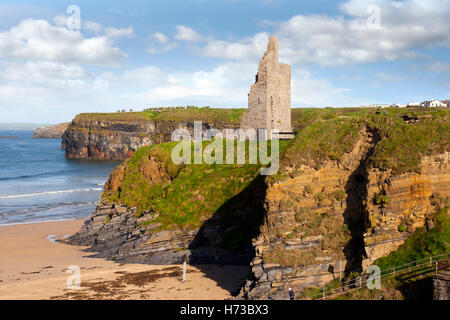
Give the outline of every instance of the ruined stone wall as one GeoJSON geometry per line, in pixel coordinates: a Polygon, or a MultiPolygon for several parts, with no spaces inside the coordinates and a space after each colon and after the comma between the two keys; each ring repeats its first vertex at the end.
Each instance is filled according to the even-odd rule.
{"type": "Polygon", "coordinates": [[[433,277],[433,300],[449,300],[450,298],[450,282],[449,278],[444,276],[438,275],[437,275],[433,277]]]}
{"type": "Polygon", "coordinates": [[[278,63],[278,45],[276,37],[271,37],[268,44],[267,50],[260,62],[259,65],[255,83],[251,87],[248,99],[248,110],[244,116],[241,123],[241,128],[245,129],[252,128],[265,128],[269,130],[269,134],[272,129],[277,129],[282,132],[291,132],[291,109],[290,87],[291,71],[289,65],[278,63]]]}

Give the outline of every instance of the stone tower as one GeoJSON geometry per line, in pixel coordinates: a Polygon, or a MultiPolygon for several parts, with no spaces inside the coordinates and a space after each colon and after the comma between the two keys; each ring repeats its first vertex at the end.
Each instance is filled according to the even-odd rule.
{"type": "Polygon", "coordinates": [[[269,138],[272,138],[272,130],[276,129],[282,132],[288,133],[292,132],[291,123],[291,70],[289,65],[278,63],[278,42],[276,37],[271,36],[265,53],[259,64],[258,71],[255,82],[251,87],[248,97],[248,108],[243,117],[241,123],[241,129],[247,129],[251,128],[260,129],[267,129],[269,138]]]}

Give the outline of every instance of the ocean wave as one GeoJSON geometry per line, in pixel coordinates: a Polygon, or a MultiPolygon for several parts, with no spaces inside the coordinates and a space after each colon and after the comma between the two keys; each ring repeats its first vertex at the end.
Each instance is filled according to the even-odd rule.
{"type": "Polygon", "coordinates": [[[75,172],[75,170],[57,170],[59,171],[55,171],[43,172],[35,174],[23,175],[11,177],[0,177],[0,181],[16,180],[23,179],[33,178],[37,177],[48,176],[56,175],[64,173],[68,173],[75,172]]]}
{"type": "Polygon", "coordinates": [[[24,194],[12,195],[0,196],[0,199],[16,198],[27,197],[37,196],[49,194],[71,193],[74,192],[93,191],[100,191],[104,189],[102,188],[86,188],[84,189],[62,190],[58,191],[49,191],[34,193],[24,194]]]}

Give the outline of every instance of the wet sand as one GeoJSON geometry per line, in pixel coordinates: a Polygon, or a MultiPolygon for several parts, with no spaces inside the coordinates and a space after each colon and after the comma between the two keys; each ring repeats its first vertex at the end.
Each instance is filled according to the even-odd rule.
{"type": "Polygon", "coordinates": [[[182,283],[182,265],[167,265],[120,264],[105,259],[91,257],[96,254],[83,251],[86,247],[75,246],[52,241],[77,232],[83,224],[83,220],[73,220],[6,226],[0,226],[0,299],[164,299],[227,299],[232,297],[230,292],[213,279],[221,279],[227,283],[227,289],[232,288],[237,289],[247,274],[247,268],[240,266],[202,266],[198,268],[188,265],[186,282],[182,283]],[[74,273],[66,273],[68,266],[80,267],[80,285],[77,289],[74,273]]]}

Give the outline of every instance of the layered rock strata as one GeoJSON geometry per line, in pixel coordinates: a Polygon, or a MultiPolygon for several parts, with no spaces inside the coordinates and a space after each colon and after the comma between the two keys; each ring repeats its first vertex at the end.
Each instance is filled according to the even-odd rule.
{"type": "Polygon", "coordinates": [[[256,255],[252,262],[252,278],[248,280],[240,296],[250,299],[282,299],[287,297],[287,288],[291,287],[298,293],[309,287],[320,287],[335,279],[343,279],[355,272],[364,271],[375,259],[387,255],[399,247],[412,232],[426,224],[432,224],[431,216],[436,210],[436,202],[450,196],[450,168],[449,153],[423,158],[420,167],[420,172],[410,172],[394,177],[389,170],[368,169],[367,159],[377,140],[373,133],[367,132],[357,144],[353,152],[347,155],[341,163],[329,162],[318,170],[304,166],[300,175],[284,180],[268,187],[266,199],[267,214],[259,237],[253,240],[256,255]]]}
{"type": "Polygon", "coordinates": [[[65,131],[69,125],[68,121],[67,123],[63,123],[55,125],[38,128],[34,131],[32,138],[56,139],[60,139],[65,131]]]}
{"type": "MultiPolygon", "coordinates": [[[[79,120],[75,118],[64,133],[62,137],[62,144],[66,151],[66,157],[70,159],[114,160],[123,160],[128,158],[138,149],[145,146],[171,141],[172,134],[175,130],[180,128],[187,129],[193,138],[194,130],[194,122],[178,121],[152,120],[105,120],[85,119],[79,120]]],[[[212,128],[223,130],[227,128],[235,128],[236,125],[215,123],[202,123],[202,130],[206,130],[212,128]]]]}

